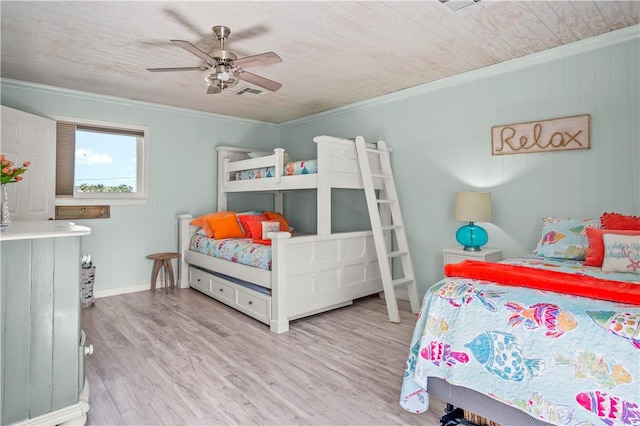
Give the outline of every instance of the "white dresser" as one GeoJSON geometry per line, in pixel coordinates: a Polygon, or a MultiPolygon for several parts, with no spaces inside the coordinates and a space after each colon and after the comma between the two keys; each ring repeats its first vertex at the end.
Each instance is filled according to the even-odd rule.
{"type": "Polygon", "coordinates": [[[84,367],[84,334],[81,328],[81,236],[90,234],[91,229],[66,222],[48,221],[30,221],[26,222],[14,222],[0,234],[1,261],[0,280],[1,285],[0,300],[1,365],[2,383],[0,394],[2,425],[15,423],[24,424],[84,424],[89,406],[84,367]]]}

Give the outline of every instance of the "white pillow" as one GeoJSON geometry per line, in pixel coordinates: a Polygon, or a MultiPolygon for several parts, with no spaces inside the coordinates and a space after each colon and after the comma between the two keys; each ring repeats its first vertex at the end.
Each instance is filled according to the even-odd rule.
{"type": "Polygon", "coordinates": [[[273,152],[265,152],[253,151],[255,152],[251,152],[247,153],[248,157],[253,159],[266,156],[272,155],[275,153],[273,152]]]}
{"type": "Polygon", "coordinates": [[[603,234],[604,252],[604,257],[602,266],[602,270],[608,272],[626,272],[640,274],[640,235],[631,235],[609,234],[603,234]]]}
{"type": "Polygon", "coordinates": [[[262,226],[262,239],[269,239],[267,235],[268,235],[269,232],[278,232],[280,229],[280,222],[278,221],[263,221],[261,222],[262,226]]]}
{"type": "MultiPolygon", "coordinates": [[[[247,153],[248,157],[253,159],[267,156],[274,155],[273,151],[269,152],[265,152],[256,151],[247,153]]],[[[294,160],[290,159],[289,155],[287,152],[283,152],[283,162],[286,163],[294,162],[294,160]]]]}

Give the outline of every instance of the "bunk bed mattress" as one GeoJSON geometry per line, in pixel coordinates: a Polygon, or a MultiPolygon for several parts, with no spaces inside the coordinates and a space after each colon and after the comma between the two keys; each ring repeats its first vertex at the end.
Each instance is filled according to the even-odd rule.
{"type": "Polygon", "coordinates": [[[190,250],[211,256],[221,259],[267,270],[271,270],[272,260],[272,253],[271,246],[253,243],[252,238],[244,238],[240,239],[230,238],[217,240],[203,235],[197,234],[191,239],[190,250]]]}
{"type": "Polygon", "coordinates": [[[428,410],[427,381],[429,376],[440,378],[451,384],[470,388],[523,411],[540,420],[558,425],[615,424],[640,425],[640,307],[637,303],[640,295],[640,285],[637,274],[603,272],[601,268],[583,266],[582,262],[529,256],[499,262],[503,264],[527,267],[527,274],[532,268],[578,275],[578,285],[593,278],[605,280],[614,288],[624,288],[630,299],[615,297],[616,302],[525,287],[469,278],[451,277],[439,281],[426,292],[411,343],[402,385],[400,405],[408,411],[419,413],[428,410]]]}
{"type": "MultiPolygon", "coordinates": [[[[317,173],[317,160],[313,159],[286,163],[283,169],[283,176],[289,176],[309,174],[313,174],[317,173]]],[[[274,177],[275,173],[275,166],[267,167],[236,172],[235,176],[235,180],[244,180],[265,178],[274,177]]]]}

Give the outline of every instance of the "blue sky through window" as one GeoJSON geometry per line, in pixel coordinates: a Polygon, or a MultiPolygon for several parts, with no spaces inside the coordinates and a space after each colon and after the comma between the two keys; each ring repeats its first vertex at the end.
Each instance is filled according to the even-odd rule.
{"type": "Polygon", "coordinates": [[[123,184],[131,186],[136,193],[136,159],[137,136],[133,136],[76,130],[75,162],[75,174],[74,183],[76,187],[84,183],[91,185],[101,184],[105,186],[117,186],[123,184]]]}

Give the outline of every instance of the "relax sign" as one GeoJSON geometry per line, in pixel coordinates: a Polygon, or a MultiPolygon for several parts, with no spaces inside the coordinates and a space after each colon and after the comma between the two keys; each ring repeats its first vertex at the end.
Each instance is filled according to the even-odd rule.
{"type": "Polygon", "coordinates": [[[500,155],[564,150],[585,149],[590,148],[590,115],[584,115],[522,123],[492,127],[492,155],[500,155]]]}

